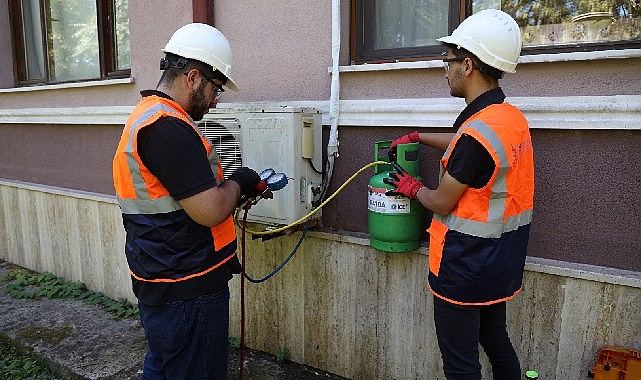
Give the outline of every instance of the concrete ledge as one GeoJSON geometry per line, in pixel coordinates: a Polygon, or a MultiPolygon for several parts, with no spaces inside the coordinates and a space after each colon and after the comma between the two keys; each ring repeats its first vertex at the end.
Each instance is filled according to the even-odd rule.
{"type": "MultiPolygon", "coordinates": [[[[581,279],[609,284],[627,286],[635,288],[641,288],[641,273],[637,272],[614,268],[586,264],[567,262],[556,260],[530,256],[526,258],[526,263],[525,267],[526,271],[549,274],[570,278],[581,279]]],[[[369,235],[362,233],[354,233],[344,232],[334,233],[319,231],[310,231],[308,236],[312,236],[317,238],[365,246],[369,246],[369,235]]],[[[413,252],[425,255],[429,255],[429,246],[423,245],[417,251],[413,252]]]]}
{"type": "Polygon", "coordinates": [[[615,285],[621,285],[636,288],[641,288],[641,273],[637,272],[620,269],[577,263],[572,263],[555,260],[536,257],[527,257],[525,269],[529,271],[556,275],[566,277],[581,279],[615,285]]]}
{"type": "Polygon", "coordinates": [[[8,179],[0,179],[0,186],[8,186],[20,189],[24,189],[48,194],[65,196],[80,199],[115,204],[117,204],[116,196],[80,190],[40,184],[8,179]]]}

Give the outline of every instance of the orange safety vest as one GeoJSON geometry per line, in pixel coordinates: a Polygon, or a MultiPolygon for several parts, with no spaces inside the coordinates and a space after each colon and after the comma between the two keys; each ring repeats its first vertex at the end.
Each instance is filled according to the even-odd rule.
{"type": "MultiPolygon", "coordinates": [[[[218,184],[222,183],[224,177],[217,153],[208,140],[202,134],[192,120],[179,104],[172,100],[154,95],[143,97],[133,111],[126,123],[113,162],[113,178],[119,205],[123,214],[158,214],[171,212],[183,209],[180,205],[169,193],[163,185],[145,166],[141,160],[137,148],[138,134],[143,128],[152,124],[162,117],[172,117],[180,119],[187,123],[198,133],[206,150],[208,159],[213,171],[216,175],[218,184]]],[[[236,232],[233,218],[231,214],[227,219],[211,229],[214,245],[212,254],[223,251],[236,242],[236,232]]],[[[185,273],[169,278],[158,277],[146,278],[136,273],[130,264],[130,274],[137,280],[147,282],[162,282],[167,283],[183,281],[209,273],[231,259],[236,253],[234,247],[231,255],[221,255],[220,260],[213,265],[193,273],[185,273]]]]}
{"type": "Polygon", "coordinates": [[[451,153],[462,135],[467,134],[481,143],[491,155],[495,164],[494,173],[486,185],[478,189],[468,187],[448,215],[434,213],[432,222],[427,231],[430,235],[429,262],[429,288],[434,295],[452,303],[477,305],[490,304],[510,299],[521,290],[523,272],[533,208],[534,186],[534,172],[533,149],[527,121],[517,108],[507,103],[491,105],[478,112],[463,123],[450,143],[441,161],[441,178],[444,173],[451,153]]]}

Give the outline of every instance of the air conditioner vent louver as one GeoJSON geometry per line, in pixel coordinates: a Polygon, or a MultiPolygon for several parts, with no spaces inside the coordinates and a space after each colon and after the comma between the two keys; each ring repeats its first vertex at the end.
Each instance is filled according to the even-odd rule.
{"type": "Polygon", "coordinates": [[[240,136],[240,124],[238,120],[234,119],[217,119],[216,121],[204,120],[199,123],[199,128],[204,135],[209,139],[219,156],[222,168],[226,178],[239,168],[243,166],[240,136]]]}

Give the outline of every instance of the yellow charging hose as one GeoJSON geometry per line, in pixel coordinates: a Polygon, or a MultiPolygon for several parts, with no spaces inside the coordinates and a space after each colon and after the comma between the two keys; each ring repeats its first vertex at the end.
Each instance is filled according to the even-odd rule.
{"type": "MultiPolygon", "coordinates": [[[[304,222],[313,215],[317,212],[335,197],[341,191],[354,179],[364,171],[369,168],[376,165],[388,165],[391,163],[384,161],[377,161],[369,163],[361,168],[350,177],[329,197],[318,206],[307,214],[296,221],[288,225],[274,229],[266,231],[255,231],[247,230],[245,231],[253,235],[268,235],[281,232],[293,227],[304,222]]],[[[238,217],[240,212],[243,208],[238,208],[236,213],[235,218],[238,224],[238,217]]]]}

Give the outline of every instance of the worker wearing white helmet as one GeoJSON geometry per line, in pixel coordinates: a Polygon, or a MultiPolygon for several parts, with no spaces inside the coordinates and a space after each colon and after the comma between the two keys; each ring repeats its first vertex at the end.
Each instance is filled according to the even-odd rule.
{"type": "Polygon", "coordinates": [[[505,12],[493,9],[488,9],[477,13],[464,20],[449,36],[442,37],[436,40],[459,50],[463,49],[475,56],[480,61],[496,70],[493,74],[500,80],[503,72],[515,73],[522,45],[520,29],[515,20],[505,12]]]}
{"type": "Polygon", "coordinates": [[[533,150],[528,124],[521,111],[507,102],[498,82],[505,72],[514,73],[521,49],[520,29],[510,15],[498,10],[484,10],[465,19],[451,35],[437,39],[447,47],[447,56],[443,58],[446,76],[452,96],[464,98],[467,106],[455,120],[453,133],[411,133],[393,141],[393,148],[400,143],[419,142],[445,151],[441,161],[439,186],[431,190],[400,168],[385,181],[396,187],[389,193],[403,195],[417,200],[425,207],[433,211],[433,219],[427,231],[430,235],[428,284],[434,300],[434,320],[446,379],[482,379],[478,345],[482,346],[489,359],[495,380],[516,380],[522,378],[519,361],[506,330],[506,302],[521,291],[523,274],[533,210],[534,178],[533,150]]]}
{"type": "MultiPolygon", "coordinates": [[[[182,27],[175,32],[165,46],[161,51],[171,56],[177,56],[201,62],[209,66],[211,71],[221,78],[225,82],[225,86],[234,91],[238,91],[237,85],[231,77],[232,67],[232,51],[229,43],[226,37],[217,29],[209,25],[200,23],[192,23],[182,27]]],[[[167,68],[167,58],[161,62],[161,69],[167,68]]]]}
{"type": "Polygon", "coordinates": [[[155,90],[145,90],[125,125],[113,162],[114,184],[126,234],[125,252],[132,280],[133,291],[138,300],[141,320],[147,337],[148,348],[141,379],[225,379],[227,371],[229,308],[228,281],[241,270],[236,253],[237,246],[235,225],[232,215],[242,196],[254,194],[261,179],[253,169],[240,168],[225,180],[218,156],[213,146],[200,132],[194,121],[202,119],[209,109],[215,106],[224,86],[234,91],[238,90],[232,76],[232,54],[228,39],[214,27],[203,24],[189,24],[177,30],[166,44],[160,66],[163,73],[155,90]]]}

